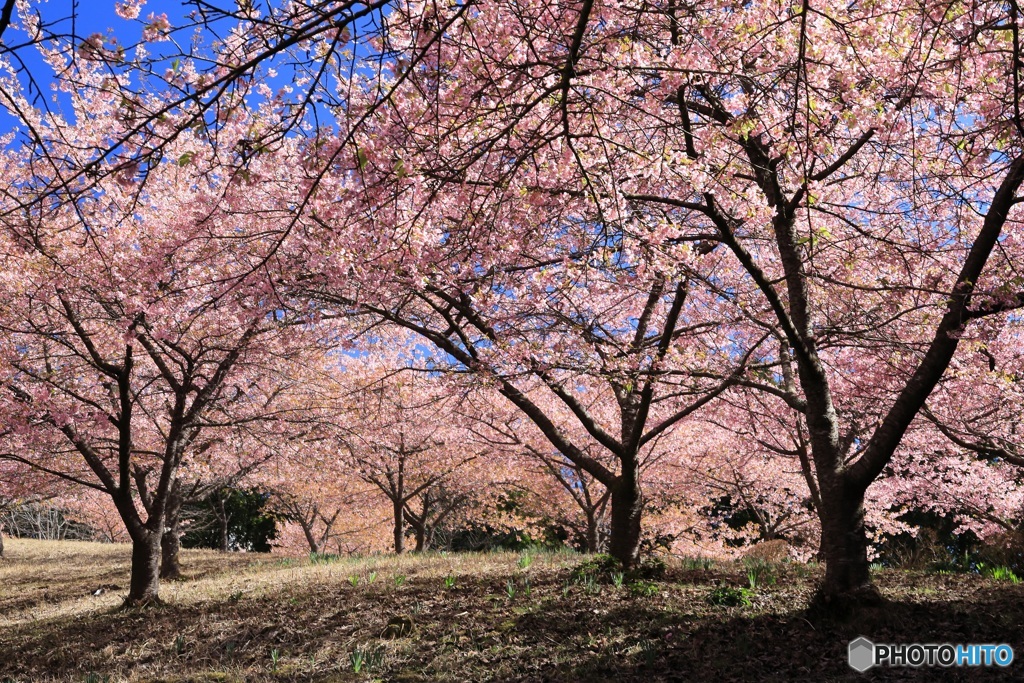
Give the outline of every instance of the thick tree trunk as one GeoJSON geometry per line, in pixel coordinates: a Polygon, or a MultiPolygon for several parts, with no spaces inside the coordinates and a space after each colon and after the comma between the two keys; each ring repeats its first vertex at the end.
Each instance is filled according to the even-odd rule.
{"type": "Polygon", "coordinates": [[[831,486],[827,495],[823,495],[819,516],[822,528],[822,553],[826,566],[825,577],[811,606],[824,609],[833,614],[849,613],[861,607],[876,605],[881,601],[881,597],[871,580],[867,549],[868,544],[864,523],[863,492],[851,490],[849,486],[831,486]]]}
{"type": "Polygon", "coordinates": [[[175,525],[167,528],[162,536],[161,545],[161,551],[160,578],[171,580],[176,580],[181,578],[180,556],[180,532],[176,521],[175,525]]]}
{"type": "Polygon", "coordinates": [[[159,581],[160,573],[162,532],[145,529],[138,534],[133,540],[132,548],[131,571],[129,594],[126,600],[126,606],[137,606],[155,603],[159,603],[159,581]]]}
{"type": "Polygon", "coordinates": [[[4,548],[3,535],[2,530],[0,530],[0,557],[4,557],[4,548]]]}
{"type": "Polygon", "coordinates": [[[396,554],[402,554],[404,551],[404,533],[405,529],[404,504],[399,500],[393,501],[394,521],[394,549],[396,554]]]}
{"type": "Polygon", "coordinates": [[[638,559],[643,503],[642,494],[636,477],[621,478],[612,488],[611,503],[611,524],[609,544],[609,553],[621,562],[624,568],[631,568],[638,559]]]}
{"type": "Polygon", "coordinates": [[[160,579],[175,580],[181,578],[180,555],[180,514],[182,503],[182,498],[178,483],[176,481],[169,495],[166,511],[166,518],[164,530],[161,540],[161,552],[160,579]]]}

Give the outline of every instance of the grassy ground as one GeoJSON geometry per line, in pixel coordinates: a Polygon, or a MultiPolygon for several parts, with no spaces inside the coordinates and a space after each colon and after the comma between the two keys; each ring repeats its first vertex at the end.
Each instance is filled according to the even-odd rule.
{"type": "Polygon", "coordinates": [[[637,583],[607,575],[603,583],[574,575],[573,569],[588,558],[561,554],[505,554],[372,557],[319,563],[262,556],[194,551],[184,553],[185,580],[163,585],[164,606],[131,611],[118,609],[128,581],[127,546],[7,540],[7,558],[0,561],[0,681],[405,681],[587,681],[956,680],[1024,680],[1024,586],[972,576],[883,570],[875,576],[890,604],[853,621],[809,623],[802,613],[821,570],[791,563],[762,568],[759,586],[746,596],[750,605],[721,606],[723,588],[749,588],[748,567],[737,563],[704,567],[692,562],[670,561],[663,579],[637,583]],[[846,644],[860,634],[878,642],[1011,643],[1019,660],[1007,670],[949,669],[896,669],[857,674],[846,665],[846,644]]]}

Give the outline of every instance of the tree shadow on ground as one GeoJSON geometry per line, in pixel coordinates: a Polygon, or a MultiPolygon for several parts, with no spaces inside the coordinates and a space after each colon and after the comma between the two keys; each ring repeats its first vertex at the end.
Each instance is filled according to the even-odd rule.
{"type": "Polygon", "coordinates": [[[814,576],[779,572],[779,581],[756,591],[751,607],[722,607],[707,601],[716,587],[743,584],[739,571],[689,573],[657,582],[657,590],[642,594],[629,585],[580,585],[565,568],[531,572],[531,593],[506,594],[512,579],[522,592],[526,573],[518,569],[482,576],[469,569],[449,589],[438,575],[410,576],[400,584],[384,573],[375,583],[347,581],[348,567],[329,576],[303,575],[301,567],[283,583],[250,593],[229,582],[181,601],[142,610],[100,609],[0,627],[0,682],[8,674],[16,681],[77,680],[94,671],[136,681],[399,681],[406,683],[481,681],[523,682],[658,681],[935,681],[1020,680],[1024,659],[1024,587],[997,583],[974,576],[942,576],[903,572],[880,573],[877,581],[891,602],[846,621],[809,621],[801,610],[814,590],[814,576]],[[1006,669],[877,668],[860,675],[847,666],[847,644],[860,635],[878,643],[1010,643],[1021,661],[1006,669]],[[411,615],[416,631],[405,638],[384,638],[385,626],[394,615],[411,615]],[[356,674],[350,660],[356,650],[385,652],[383,660],[356,674]]]}
{"type": "Polygon", "coordinates": [[[847,620],[820,620],[813,623],[800,613],[745,616],[733,609],[718,620],[703,619],[698,622],[666,614],[625,607],[608,615],[609,620],[660,625],[649,630],[647,642],[618,656],[601,656],[552,672],[545,680],[688,681],[945,681],[1024,680],[1024,597],[1018,589],[990,592],[985,600],[953,601],[925,604],[903,601],[889,601],[882,607],[863,612],[847,620]],[[876,643],[1007,643],[1013,646],[1017,660],[1008,667],[943,667],[899,668],[877,667],[860,674],[847,665],[847,644],[861,635],[876,643]]]}

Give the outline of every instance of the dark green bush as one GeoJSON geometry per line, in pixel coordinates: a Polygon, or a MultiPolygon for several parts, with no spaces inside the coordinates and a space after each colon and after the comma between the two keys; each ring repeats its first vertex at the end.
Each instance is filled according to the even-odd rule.
{"type": "Polygon", "coordinates": [[[744,588],[737,588],[726,586],[720,586],[711,593],[708,600],[711,604],[721,606],[751,606],[750,597],[753,593],[749,590],[744,588]]]}

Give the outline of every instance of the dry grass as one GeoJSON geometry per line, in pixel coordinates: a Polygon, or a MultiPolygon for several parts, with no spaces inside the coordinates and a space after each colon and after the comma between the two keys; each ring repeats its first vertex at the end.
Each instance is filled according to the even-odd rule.
{"type": "MultiPolygon", "coordinates": [[[[120,605],[127,591],[130,562],[130,547],[126,545],[69,541],[38,541],[6,538],[6,559],[0,562],[0,611],[8,625],[31,621],[71,618],[100,609],[111,609],[120,605]]],[[[199,589],[240,568],[252,565],[251,557],[190,550],[187,554],[186,582],[180,586],[199,589]]],[[[171,583],[164,586],[166,595],[174,595],[179,586],[171,583]]]]}
{"type": "MultiPolygon", "coordinates": [[[[747,585],[746,568],[739,564],[693,569],[685,563],[671,563],[666,577],[644,588],[573,581],[573,569],[584,557],[558,554],[535,554],[527,567],[520,566],[521,555],[512,553],[351,558],[325,564],[266,556],[187,551],[182,556],[186,579],[162,586],[166,606],[136,610],[118,609],[128,578],[128,547],[85,543],[7,540],[8,559],[0,561],[0,680],[27,681],[452,681],[860,680],[845,665],[846,642],[862,633],[881,642],[1010,642],[1024,658],[1024,588],[969,576],[937,576],[914,572],[882,571],[877,580],[892,604],[853,623],[810,624],[802,614],[820,570],[786,563],[771,567],[775,580],[758,588],[747,607],[721,607],[708,602],[716,587],[747,585]],[[393,617],[406,617],[414,623],[413,634],[382,638],[393,617]],[[358,674],[352,670],[360,652],[366,660],[358,674]],[[101,585],[114,587],[92,596],[101,585]]],[[[874,672],[895,680],[970,680],[1001,675],[1013,678],[1014,671],[905,670],[874,672]]]]}

